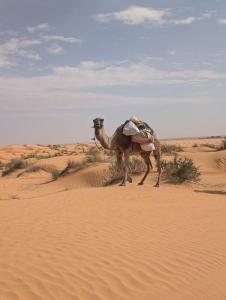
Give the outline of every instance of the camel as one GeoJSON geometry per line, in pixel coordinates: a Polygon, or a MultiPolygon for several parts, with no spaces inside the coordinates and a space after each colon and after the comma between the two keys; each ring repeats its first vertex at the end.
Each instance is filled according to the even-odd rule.
{"type": "MultiPolygon", "coordinates": [[[[124,124],[118,127],[112,137],[109,137],[106,133],[104,127],[104,119],[98,117],[93,120],[94,124],[93,128],[95,129],[95,138],[99,141],[103,148],[110,150],[114,150],[116,152],[117,162],[118,167],[122,168],[123,164],[122,163],[124,157],[124,175],[122,181],[120,185],[125,186],[127,182],[132,182],[131,176],[128,176],[129,170],[129,155],[139,153],[146,165],[147,169],[143,177],[137,185],[143,185],[148,174],[153,167],[150,159],[150,155],[152,151],[148,152],[142,150],[141,146],[137,143],[133,143],[130,136],[125,136],[123,133],[123,128],[124,124]]],[[[160,183],[161,169],[161,155],[160,142],[153,131],[155,149],[153,152],[154,157],[157,163],[158,177],[156,182],[155,187],[159,187],[160,183]]]]}

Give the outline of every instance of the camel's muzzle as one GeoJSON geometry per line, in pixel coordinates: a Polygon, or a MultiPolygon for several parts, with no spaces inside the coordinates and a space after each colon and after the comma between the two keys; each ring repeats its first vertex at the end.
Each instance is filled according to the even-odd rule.
{"type": "Polygon", "coordinates": [[[100,129],[104,126],[103,125],[99,123],[95,123],[93,127],[91,128],[100,129]]]}

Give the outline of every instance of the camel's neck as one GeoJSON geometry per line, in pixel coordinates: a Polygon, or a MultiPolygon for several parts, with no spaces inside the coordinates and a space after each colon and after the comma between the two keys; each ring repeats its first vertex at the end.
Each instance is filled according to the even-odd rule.
{"type": "Polygon", "coordinates": [[[104,128],[103,127],[101,128],[96,128],[95,131],[95,136],[102,146],[106,149],[112,149],[111,140],[111,139],[106,133],[104,128]]]}

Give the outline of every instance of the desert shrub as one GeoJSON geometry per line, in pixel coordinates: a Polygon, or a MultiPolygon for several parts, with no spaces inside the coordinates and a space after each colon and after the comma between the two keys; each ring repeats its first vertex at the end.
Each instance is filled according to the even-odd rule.
{"type": "Polygon", "coordinates": [[[101,152],[97,149],[94,147],[90,148],[86,153],[86,159],[88,163],[92,163],[104,161],[103,160],[101,156],[101,152]]]}
{"type": "Polygon", "coordinates": [[[53,144],[55,145],[48,145],[49,148],[53,150],[59,150],[60,147],[61,149],[61,145],[57,144],[53,144]]]}
{"type": "Polygon", "coordinates": [[[212,144],[204,143],[205,144],[201,144],[200,146],[207,147],[212,149],[217,150],[218,147],[216,145],[212,144]]]}
{"type": "Polygon", "coordinates": [[[163,161],[162,165],[163,171],[163,177],[170,182],[181,183],[185,182],[186,181],[198,181],[200,177],[200,175],[199,168],[195,166],[193,161],[191,158],[183,157],[179,158],[175,155],[174,159],[173,160],[168,162],[164,161],[163,161]]]}
{"type": "Polygon", "coordinates": [[[143,160],[139,158],[134,156],[134,157],[131,158],[130,161],[129,165],[130,171],[132,174],[140,174],[144,172],[145,170],[146,172],[147,167],[143,160]]]}
{"type": "Polygon", "coordinates": [[[24,159],[28,159],[35,158],[36,154],[29,154],[27,155],[21,155],[21,158],[24,159]]]}
{"type": "Polygon", "coordinates": [[[98,149],[96,147],[92,147],[90,148],[86,151],[86,155],[92,155],[98,152],[98,149]]]}
{"type": "Polygon", "coordinates": [[[27,164],[22,160],[17,159],[16,159],[11,160],[7,165],[6,163],[6,168],[3,170],[2,175],[3,176],[9,175],[10,174],[15,171],[15,170],[20,169],[26,168],[27,164]]]}
{"type": "Polygon", "coordinates": [[[72,172],[76,172],[85,168],[88,166],[87,160],[85,159],[81,161],[76,161],[70,160],[67,162],[67,166],[62,170],[57,178],[63,176],[69,172],[72,171],[72,172]]]}
{"type": "Polygon", "coordinates": [[[21,159],[25,160],[30,159],[37,158],[38,154],[38,152],[33,152],[35,153],[23,154],[21,155],[21,159]]]}
{"type": "Polygon", "coordinates": [[[195,143],[191,146],[194,147],[198,147],[198,145],[199,144],[195,143]]]}
{"type": "Polygon", "coordinates": [[[59,169],[54,168],[50,170],[51,175],[53,180],[57,180],[61,173],[61,171],[57,170],[59,169]]]}
{"type": "Polygon", "coordinates": [[[46,155],[38,154],[40,155],[36,155],[35,158],[38,159],[38,160],[51,158],[51,155],[46,155]]]}
{"type": "MultiPolygon", "coordinates": [[[[122,178],[124,173],[122,168],[119,168],[116,161],[113,161],[110,165],[107,171],[107,174],[106,179],[104,183],[106,186],[120,181],[122,178]]],[[[147,168],[143,160],[140,159],[136,157],[132,157],[130,160],[129,165],[129,174],[134,174],[138,175],[144,172],[146,169],[147,168]]]]}
{"type": "Polygon", "coordinates": [[[223,140],[221,145],[215,147],[214,149],[217,151],[219,151],[226,150],[226,139],[223,140]]]}
{"type": "Polygon", "coordinates": [[[17,175],[17,177],[19,177],[23,175],[25,173],[33,173],[41,171],[41,170],[46,171],[43,167],[39,166],[32,166],[28,168],[22,172],[17,175]]]}
{"type": "MultiPolygon", "coordinates": [[[[33,158],[38,160],[42,159],[46,159],[49,158],[54,157],[54,155],[46,154],[48,155],[39,154],[36,152],[34,153],[33,153],[25,155],[21,155],[21,158],[24,159],[24,160],[33,158]]],[[[44,153],[49,153],[47,152],[46,152],[44,153]]]]}
{"type": "Polygon", "coordinates": [[[161,147],[161,152],[164,154],[172,154],[176,152],[183,152],[183,148],[181,146],[168,144],[162,144],[161,147]]]}
{"type": "Polygon", "coordinates": [[[78,171],[86,167],[87,166],[87,162],[85,158],[84,160],[80,161],[69,160],[67,164],[67,168],[74,170],[74,171],[78,171]]]}
{"type": "Polygon", "coordinates": [[[109,156],[107,157],[111,157],[115,156],[115,151],[113,150],[104,149],[103,151],[104,155],[109,156]]]}
{"type": "Polygon", "coordinates": [[[113,161],[108,168],[107,172],[106,170],[106,175],[104,185],[110,185],[120,181],[122,179],[123,173],[122,169],[118,168],[116,161],[113,161]]]}
{"type": "Polygon", "coordinates": [[[51,157],[55,157],[62,156],[61,153],[57,152],[56,152],[52,154],[51,157]]]}

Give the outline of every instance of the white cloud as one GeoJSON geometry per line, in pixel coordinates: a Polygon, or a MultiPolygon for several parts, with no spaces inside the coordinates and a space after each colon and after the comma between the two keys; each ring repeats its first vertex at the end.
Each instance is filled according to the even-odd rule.
{"type": "Polygon", "coordinates": [[[4,56],[0,54],[0,67],[3,66],[3,67],[7,67],[15,65],[15,63],[12,63],[14,62],[8,60],[7,57],[4,56]]]}
{"type": "MultiPolygon", "coordinates": [[[[201,86],[206,88],[209,84],[214,82],[215,85],[226,79],[226,73],[221,73],[211,70],[204,69],[190,70],[176,70],[171,71],[154,68],[149,65],[143,63],[131,64],[108,64],[103,62],[85,61],[75,67],[56,67],[51,69],[51,73],[42,76],[24,77],[0,76],[0,97],[1,109],[10,111],[15,109],[24,111],[33,109],[36,113],[39,110],[52,111],[52,108],[64,109],[68,109],[72,106],[77,108],[84,105],[84,101],[88,105],[107,105],[120,105],[123,101],[128,104],[135,103],[149,103],[158,101],[158,98],[142,97],[134,97],[128,88],[128,95],[108,95],[105,88],[108,87],[131,86],[131,87],[138,86],[142,87],[149,86],[160,86],[164,87],[168,85],[181,86],[201,86]],[[94,93],[90,92],[90,88],[99,88],[102,93],[94,93]]],[[[162,98],[160,101],[184,101],[182,97],[178,100],[178,97],[170,96],[166,99],[162,98]]],[[[197,101],[195,97],[185,98],[185,101],[197,101]]]]}
{"type": "Polygon", "coordinates": [[[77,38],[73,37],[67,37],[56,35],[44,35],[46,36],[42,36],[42,40],[43,39],[46,41],[59,41],[69,43],[81,43],[81,40],[77,38]]]}
{"type": "Polygon", "coordinates": [[[166,10],[159,10],[151,8],[144,7],[138,6],[132,5],[134,6],[131,6],[127,9],[120,11],[111,13],[99,14],[94,17],[100,22],[108,22],[112,20],[118,20],[123,22],[124,23],[132,25],[139,24],[146,22],[156,23],[159,24],[164,23],[164,22],[163,18],[168,15],[168,11],[166,10]]]}
{"type": "Polygon", "coordinates": [[[219,22],[221,24],[226,24],[226,19],[220,19],[219,22]]]}
{"type": "Polygon", "coordinates": [[[57,67],[53,69],[53,74],[49,75],[53,83],[55,79],[59,87],[61,82],[61,86],[65,86],[65,88],[78,88],[95,87],[116,86],[153,85],[157,84],[164,85],[176,85],[174,84],[194,85],[207,82],[214,79],[226,79],[226,74],[207,70],[190,70],[170,71],[157,69],[142,63],[123,65],[112,64],[110,65],[101,62],[100,63],[89,61],[80,63],[80,65],[76,67],[57,67]]]}
{"type": "Polygon", "coordinates": [[[5,35],[11,36],[15,36],[13,37],[18,36],[18,32],[17,32],[13,30],[5,30],[7,31],[0,32],[0,35],[7,36],[5,35]]]}
{"type": "Polygon", "coordinates": [[[100,22],[108,22],[113,20],[117,20],[122,22],[126,24],[135,25],[147,22],[158,24],[163,24],[163,23],[179,25],[189,25],[195,22],[210,18],[216,11],[208,11],[197,17],[195,16],[189,16],[185,18],[181,19],[170,19],[170,13],[169,9],[155,9],[148,7],[137,6],[133,5],[126,9],[121,11],[109,13],[99,14],[94,17],[100,22]]]}
{"type": "Polygon", "coordinates": [[[177,25],[188,25],[196,21],[196,18],[191,16],[192,17],[188,17],[184,19],[182,19],[174,20],[173,23],[177,25]]]}
{"type": "MultiPolygon", "coordinates": [[[[33,38],[21,36],[16,32],[9,33],[15,37],[10,37],[2,43],[0,41],[0,67],[16,66],[16,60],[18,57],[22,57],[38,61],[42,59],[38,53],[32,49],[35,46],[46,43],[51,42],[61,42],[73,44],[78,44],[82,42],[80,39],[73,37],[67,37],[59,35],[41,35],[37,38],[33,38]]],[[[58,54],[64,51],[63,47],[55,43],[47,48],[47,51],[52,54],[58,54]]],[[[41,24],[36,27],[29,27],[30,32],[33,32],[37,30],[46,30],[49,28],[49,24],[41,24]]],[[[8,32],[2,32],[3,35],[9,35],[8,32]]]]}
{"type": "Polygon", "coordinates": [[[0,53],[5,54],[9,54],[17,52],[19,49],[23,48],[27,48],[41,43],[39,40],[22,38],[11,38],[11,39],[4,42],[5,43],[0,44],[0,53]]]}
{"type": "Polygon", "coordinates": [[[37,60],[41,59],[40,58],[40,56],[36,52],[29,49],[30,48],[41,43],[39,40],[34,39],[30,39],[15,37],[17,38],[12,38],[0,44],[0,61],[1,61],[0,65],[4,66],[11,65],[15,65],[14,58],[15,60],[15,56],[19,56],[37,60]]]}
{"type": "Polygon", "coordinates": [[[64,52],[64,51],[63,47],[60,46],[56,44],[52,45],[51,46],[47,48],[47,51],[52,54],[59,54],[63,52],[64,52]]]}
{"type": "Polygon", "coordinates": [[[169,21],[177,25],[189,25],[195,22],[200,21],[211,18],[212,14],[216,11],[209,11],[205,13],[200,16],[196,17],[194,16],[190,16],[183,19],[179,19],[171,20],[169,21]]]}
{"type": "Polygon", "coordinates": [[[89,61],[87,62],[83,62],[75,67],[71,67],[67,66],[63,67],[55,67],[49,75],[33,77],[31,78],[2,78],[1,82],[2,86],[7,86],[7,83],[11,82],[9,86],[12,86],[16,89],[21,90],[28,89],[32,92],[47,91],[59,89],[65,90],[78,90],[83,91],[91,87],[98,87],[102,88],[112,86],[134,86],[157,85],[194,85],[205,84],[211,81],[216,80],[226,79],[226,73],[222,73],[211,70],[202,69],[192,70],[175,70],[171,71],[154,68],[146,64],[141,63],[124,65],[110,64],[89,61]]]}
{"type": "Polygon", "coordinates": [[[26,28],[28,32],[32,33],[38,31],[46,31],[50,30],[50,28],[49,24],[45,23],[41,23],[43,24],[40,24],[36,26],[32,27],[28,27],[26,28]]]}
{"type": "Polygon", "coordinates": [[[33,51],[22,50],[21,49],[18,53],[19,56],[30,59],[37,60],[41,60],[41,58],[39,54],[33,51]]]}

